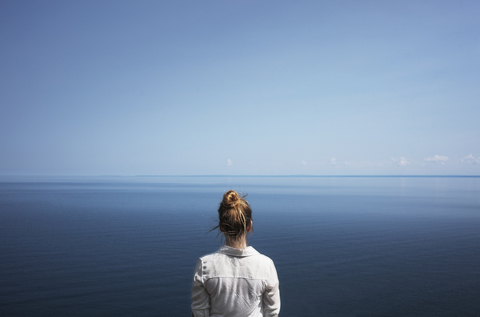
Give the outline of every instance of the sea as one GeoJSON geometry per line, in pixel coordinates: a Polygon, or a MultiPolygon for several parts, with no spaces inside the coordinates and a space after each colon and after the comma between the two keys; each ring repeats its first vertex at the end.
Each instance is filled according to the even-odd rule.
{"type": "Polygon", "coordinates": [[[254,232],[248,238],[249,244],[273,260],[278,271],[282,304],[280,316],[480,316],[480,177],[305,177],[235,177],[231,176],[173,177],[106,177],[3,177],[0,181],[0,316],[191,316],[190,293],[194,267],[199,257],[217,250],[222,244],[222,238],[216,230],[218,206],[224,192],[233,189],[245,194],[253,210],[254,232]]]}

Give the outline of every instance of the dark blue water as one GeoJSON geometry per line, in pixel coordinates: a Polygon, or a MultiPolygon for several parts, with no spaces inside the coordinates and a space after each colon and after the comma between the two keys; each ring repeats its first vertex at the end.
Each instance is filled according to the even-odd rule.
{"type": "Polygon", "coordinates": [[[282,301],[281,316],[480,316],[480,178],[363,178],[333,177],[327,178],[289,177],[283,178],[159,177],[155,178],[13,179],[0,181],[0,316],[190,316],[190,288],[193,269],[198,257],[216,250],[221,242],[214,232],[206,234],[215,225],[216,209],[224,191],[232,188],[247,193],[253,209],[254,233],[249,239],[251,245],[274,260],[279,275],[282,301]]]}

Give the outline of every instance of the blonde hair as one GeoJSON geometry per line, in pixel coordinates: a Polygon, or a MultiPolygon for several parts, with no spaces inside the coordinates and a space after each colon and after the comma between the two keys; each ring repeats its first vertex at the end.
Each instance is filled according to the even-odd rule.
{"type": "Polygon", "coordinates": [[[218,210],[219,218],[219,225],[215,228],[220,228],[227,238],[236,239],[244,235],[248,232],[247,228],[252,219],[252,212],[248,202],[245,199],[246,195],[240,196],[235,190],[229,190],[224,194],[218,210]]]}

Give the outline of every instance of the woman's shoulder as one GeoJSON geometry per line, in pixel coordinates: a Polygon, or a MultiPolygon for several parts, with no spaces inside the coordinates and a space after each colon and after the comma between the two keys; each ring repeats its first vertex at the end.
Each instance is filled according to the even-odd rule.
{"type": "Polygon", "coordinates": [[[274,266],[274,263],[272,259],[268,256],[264,254],[257,252],[257,255],[255,255],[256,260],[262,263],[264,264],[262,265],[270,265],[274,266]]]}

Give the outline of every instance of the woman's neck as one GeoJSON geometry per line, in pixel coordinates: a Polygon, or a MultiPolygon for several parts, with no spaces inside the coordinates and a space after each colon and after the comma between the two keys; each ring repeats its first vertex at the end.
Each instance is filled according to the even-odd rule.
{"type": "Polygon", "coordinates": [[[246,236],[244,236],[236,239],[225,237],[225,244],[228,246],[238,249],[244,249],[248,246],[246,236]]]}

